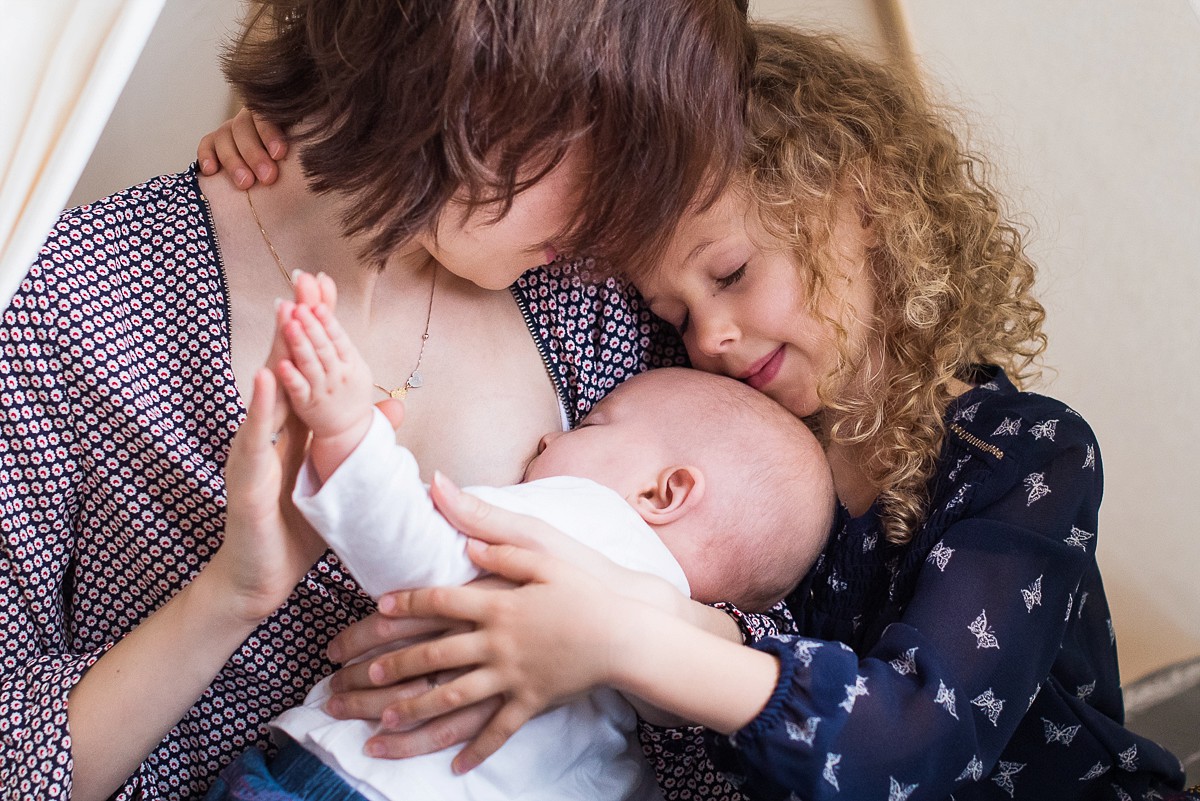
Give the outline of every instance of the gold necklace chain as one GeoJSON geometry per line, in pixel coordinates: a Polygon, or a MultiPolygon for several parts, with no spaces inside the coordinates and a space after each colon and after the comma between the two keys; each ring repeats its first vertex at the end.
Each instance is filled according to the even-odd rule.
{"type": "MultiPolygon", "coordinates": [[[[395,400],[403,400],[410,389],[418,388],[423,385],[423,379],[419,371],[428,339],[432,315],[432,308],[436,287],[437,274],[438,268],[434,265],[426,317],[416,364],[402,386],[391,389],[376,383],[372,385],[395,400]]],[[[264,226],[254,205],[250,191],[245,193],[254,220],[281,274],[291,287],[294,283],[264,226]]]]}

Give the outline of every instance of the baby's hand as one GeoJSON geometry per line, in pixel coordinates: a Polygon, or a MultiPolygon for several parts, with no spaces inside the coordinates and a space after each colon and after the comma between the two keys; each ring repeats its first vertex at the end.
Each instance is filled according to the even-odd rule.
{"type": "Polygon", "coordinates": [[[373,407],[371,402],[373,386],[368,366],[326,303],[282,305],[279,330],[288,354],[278,362],[276,370],[295,414],[312,429],[314,439],[347,440],[351,449],[369,428],[373,407]]]}

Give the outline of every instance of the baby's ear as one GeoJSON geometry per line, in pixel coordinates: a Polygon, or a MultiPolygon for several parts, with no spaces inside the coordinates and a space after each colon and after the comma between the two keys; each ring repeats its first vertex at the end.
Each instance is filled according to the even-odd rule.
{"type": "Polygon", "coordinates": [[[645,521],[651,525],[665,525],[681,518],[698,505],[704,495],[705,483],[703,472],[693,466],[674,466],[662,470],[658,475],[654,484],[639,493],[634,502],[634,507],[645,521]]]}

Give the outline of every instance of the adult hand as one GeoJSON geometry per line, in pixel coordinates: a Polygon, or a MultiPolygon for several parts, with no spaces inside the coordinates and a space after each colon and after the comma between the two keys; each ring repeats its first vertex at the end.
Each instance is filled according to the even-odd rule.
{"type": "Polygon", "coordinates": [[[244,422],[233,440],[226,469],[228,507],[224,540],[205,572],[220,579],[236,617],[247,621],[262,620],[280,606],[326,547],[290,501],[291,486],[305,446],[307,433],[293,417],[279,429],[275,420],[277,390],[274,375],[264,367],[255,375],[253,393],[244,422]]]}
{"type": "Polygon", "coordinates": [[[230,120],[225,121],[215,130],[204,136],[198,145],[197,156],[201,173],[205,175],[214,175],[223,168],[238,189],[247,190],[255,184],[256,179],[266,185],[272,185],[278,177],[277,162],[287,155],[287,143],[282,130],[273,124],[256,118],[248,109],[243,108],[230,120]]]}
{"type": "MultiPolygon", "coordinates": [[[[377,612],[345,628],[331,641],[328,654],[333,661],[341,663],[354,662],[334,673],[331,684],[332,695],[325,710],[338,719],[382,720],[381,730],[367,742],[367,752],[376,757],[401,758],[430,753],[464,742],[477,735],[500,706],[501,698],[488,699],[418,725],[406,725],[387,710],[394,704],[427,692],[434,687],[460,675],[462,671],[435,673],[395,683],[388,682],[384,666],[395,651],[413,643],[470,630],[469,626],[444,618],[397,618],[385,612],[377,612]],[[376,654],[374,658],[355,662],[368,654],[376,654]]],[[[514,587],[512,583],[495,576],[485,576],[471,583],[474,588],[498,590],[514,587]]]]}

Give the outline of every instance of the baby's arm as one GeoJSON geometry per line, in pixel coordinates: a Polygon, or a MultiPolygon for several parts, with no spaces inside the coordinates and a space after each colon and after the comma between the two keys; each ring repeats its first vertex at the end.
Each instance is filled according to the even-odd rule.
{"type": "Polygon", "coordinates": [[[313,431],[309,457],[320,481],[327,480],[361,441],[370,427],[374,409],[371,400],[372,385],[369,368],[329,307],[321,303],[314,306],[297,304],[285,309],[277,335],[285,341],[288,356],[277,363],[276,370],[294,412],[313,431]]]}

